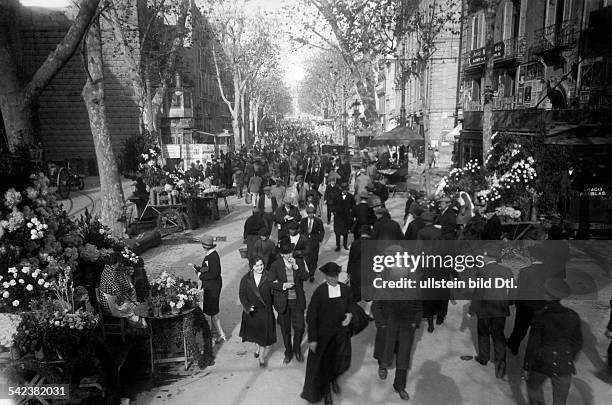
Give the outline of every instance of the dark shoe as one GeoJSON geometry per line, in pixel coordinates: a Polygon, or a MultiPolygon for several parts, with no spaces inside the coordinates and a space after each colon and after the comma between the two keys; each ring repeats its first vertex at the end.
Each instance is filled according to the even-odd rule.
{"type": "Polygon", "coordinates": [[[387,378],[388,372],[386,368],[380,367],[378,369],[378,375],[380,379],[384,380],[387,378]]]}
{"type": "Polygon", "coordinates": [[[303,362],[304,360],[304,358],[301,352],[299,351],[298,350],[295,354],[295,359],[299,362],[303,362]]]}
{"type": "Polygon", "coordinates": [[[444,323],[445,317],[444,316],[440,316],[438,315],[436,320],[436,324],[439,325],[443,324],[443,321],[444,323]]]}
{"type": "Polygon", "coordinates": [[[349,250],[349,247],[345,245],[344,248],[345,250],[349,250]]]}
{"type": "Polygon", "coordinates": [[[495,371],[496,378],[502,378],[505,376],[506,370],[506,363],[505,361],[501,361],[496,364],[496,373],[495,371]]]}
{"type": "Polygon", "coordinates": [[[401,390],[396,389],[395,390],[399,395],[402,400],[407,401],[411,398],[410,397],[409,394],[404,390],[406,389],[399,389],[401,390]]]}
{"type": "Polygon", "coordinates": [[[286,354],[284,358],[283,363],[286,364],[290,363],[292,359],[292,354],[286,354]]]}
{"type": "Polygon", "coordinates": [[[479,363],[484,366],[486,366],[488,361],[480,358],[479,356],[476,356],[474,359],[479,363]]]}
{"type": "Polygon", "coordinates": [[[257,352],[255,352],[254,355],[255,358],[259,358],[259,353],[257,352]]]}
{"type": "Polygon", "coordinates": [[[430,333],[433,333],[434,329],[434,325],[433,318],[427,318],[428,323],[428,327],[427,331],[430,333]]]}
{"type": "Polygon", "coordinates": [[[335,249],[335,252],[339,252],[341,249],[338,245],[335,249]]]}
{"type": "Polygon", "coordinates": [[[324,404],[327,405],[332,405],[333,403],[333,401],[332,396],[330,392],[329,392],[325,394],[324,399],[324,404]]]}
{"type": "Polygon", "coordinates": [[[267,362],[264,360],[260,360],[259,363],[259,367],[262,368],[266,368],[267,366],[267,362]]]}
{"type": "Polygon", "coordinates": [[[313,283],[315,278],[313,277],[315,276],[310,276],[309,278],[309,282],[312,283],[313,283]]]}

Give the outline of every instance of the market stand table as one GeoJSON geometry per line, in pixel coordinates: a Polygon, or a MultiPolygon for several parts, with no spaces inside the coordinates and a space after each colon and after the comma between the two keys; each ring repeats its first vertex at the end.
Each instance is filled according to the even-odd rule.
{"type": "Polygon", "coordinates": [[[189,355],[187,347],[187,342],[185,334],[185,318],[191,315],[196,308],[191,307],[178,313],[172,313],[159,316],[154,316],[150,315],[145,317],[149,321],[150,337],[151,373],[154,373],[155,364],[160,364],[176,362],[184,362],[186,371],[189,365],[189,355]],[[167,358],[160,355],[157,359],[155,347],[159,348],[161,346],[167,350],[172,348],[172,342],[178,342],[179,346],[182,342],[182,356],[175,356],[170,350],[167,358]],[[170,332],[169,334],[162,332],[170,332]]]}

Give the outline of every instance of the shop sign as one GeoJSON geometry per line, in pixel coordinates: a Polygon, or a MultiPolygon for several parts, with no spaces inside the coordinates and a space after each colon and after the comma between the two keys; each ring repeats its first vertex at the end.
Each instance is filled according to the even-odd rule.
{"type": "Polygon", "coordinates": [[[165,159],[166,158],[180,158],[181,156],[181,145],[175,144],[165,144],[167,145],[163,145],[163,150],[165,159]]]}
{"type": "Polygon", "coordinates": [[[603,187],[597,186],[594,186],[590,187],[585,187],[583,191],[580,194],[580,196],[597,197],[606,197],[607,195],[606,190],[603,189],[603,187]]]}
{"type": "Polygon", "coordinates": [[[486,60],[486,55],[485,48],[483,47],[478,49],[470,51],[470,64],[475,65],[473,64],[477,64],[484,63],[486,60]]]}
{"type": "Polygon", "coordinates": [[[493,57],[496,58],[501,58],[504,56],[505,52],[505,44],[503,41],[495,44],[494,43],[493,57]]]}

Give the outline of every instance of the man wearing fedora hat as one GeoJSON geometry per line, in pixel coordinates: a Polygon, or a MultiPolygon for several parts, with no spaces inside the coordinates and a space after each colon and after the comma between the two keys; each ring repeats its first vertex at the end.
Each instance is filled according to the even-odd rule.
{"type": "Polygon", "coordinates": [[[336,252],[340,251],[340,243],[342,237],[342,243],[345,250],[349,250],[348,245],[348,233],[352,228],[353,214],[353,210],[355,206],[355,201],[353,196],[348,192],[348,184],[344,183],[340,187],[341,195],[337,196],[333,204],[334,208],[334,231],[336,239],[336,252]]]}
{"type": "Polygon", "coordinates": [[[287,237],[288,233],[288,224],[301,218],[300,212],[297,207],[293,206],[293,199],[288,195],[286,195],[283,200],[283,205],[276,210],[275,217],[275,221],[277,225],[278,229],[278,237],[279,241],[283,238],[287,237]]]}
{"type": "Polygon", "coordinates": [[[332,215],[334,211],[334,203],[336,199],[341,195],[341,191],[337,184],[335,179],[329,182],[326,187],[323,198],[326,203],[327,207],[327,224],[330,224],[332,215]]]}
{"type": "Polygon", "coordinates": [[[218,335],[217,342],[225,341],[226,337],[222,327],[218,315],[220,311],[219,306],[220,294],[222,287],[221,266],[220,257],[215,249],[216,245],[212,236],[204,235],[200,240],[202,248],[204,249],[205,255],[201,266],[192,265],[201,283],[201,287],[203,291],[203,312],[211,317],[211,323],[217,329],[218,335]]]}
{"type": "Polygon", "coordinates": [[[280,246],[280,257],[273,262],[270,271],[270,277],[272,281],[273,295],[273,304],[278,314],[278,320],[281,327],[285,349],[284,364],[290,363],[294,355],[299,362],[303,361],[303,356],[301,350],[301,342],[305,328],[304,313],[306,306],[306,300],[302,283],[310,277],[304,265],[304,261],[294,259],[293,248],[289,241],[283,240],[280,246]],[[293,327],[293,341],[291,331],[293,327]]]}
{"type": "MultiPolygon", "coordinates": [[[[500,379],[505,375],[506,359],[506,344],[504,332],[506,317],[510,315],[509,304],[510,296],[508,288],[488,288],[480,287],[475,289],[468,314],[477,316],[478,352],[476,359],[481,365],[486,365],[490,358],[490,341],[493,340],[494,354],[494,362],[496,366],[495,376],[500,379]]],[[[512,280],[514,275],[510,269],[498,263],[501,258],[501,246],[497,243],[490,243],[483,247],[483,252],[485,266],[479,269],[476,274],[476,279],[493,283],[498,279],[512,280]]]]}
{"type": "Polygon", "coordinates": [[[360,231],[362,227],[367,225],[369,227],[373,226],[376,221],[376,217],[373,209],[369,206],[368,201],[369,194],[366,189],[359,192],[359,198],[360,202],[355,207],[353,212],[354,218],[354,223],[353,228],[355,239],[359,239],[360,235],[360,231]]]}
{"type": "Polygon", "coordinates": [[[377,220],[373,227],[372,238],[378,240],[402,240],[404,236],[401,230],[401,226],[395,221],[391,219],[390,215],[387,209],[383,207],[378,207],[374,210],[377,220]]]}
{"type": "Polygon", "coordinates": [[[300,233],[306,237],[308,245],[307,253],[305,259],[310,275],[309,281],[314,283],[314,276],[318,263],[320,242],[321,244],[323,242],[325,231],[322,220],[319,218],[315,217],[316,208],[310,205],[306,207],[307,217],[300,220],[300,233]]]}
{"type": "Polygon", "coordinates": [[[547,379],[552,379],[553,405],[566,405],[571,383],[571,375],[576,373],[574,362],[582,347],[583,341],[580,317],[576,312],[562,305],[560,301],[570,295],[570,289],[566,282],[559,278],[550,278],[544,284],[544,288],[546,303],[545,307],[534,314],[526,350],[523,369],[528,373],[527,380],[527,388],[529,403],[535,405],[545,405],[543,386],[547,379]]]}
{"type": "Polygon", "coordinates": [[[452,200],[447,196],[443,196],[439,201],[441,214],[440,215],[435,223],[435,224],[441,231],[441,239],[446,240],[452,240],[456,239],[456,231],[457,223],[456,221],[457,215],[454,211],[452,205],[452,200]]]}
{"type": "Polygon", "coordinates": [[[283,180],[279,178],[280,179],[276,179],[276,184],[271,188],[270,195],[272,199],[272,205],[275,213],[281,203],[282,204],[286,194],[286,189],[285,184],[283,180]]]}
{"type": "Polygon", "coordinates": [[[300,174],[296,176],[295,191],[295,198],[296,196],[295,205],[303,209],[306,199],[307,195],[310,190],[309,184],[304,182],[304,176],[300,174]]]}

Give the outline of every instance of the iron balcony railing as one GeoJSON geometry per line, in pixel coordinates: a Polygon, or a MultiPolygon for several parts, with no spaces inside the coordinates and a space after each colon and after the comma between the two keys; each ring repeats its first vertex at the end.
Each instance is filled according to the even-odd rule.
{"type": "Polygon", "coordinates": [[[578,34],[577,19],[567,20],[560,23],[548,26],[536,31],[534,36],[535,40],[533,47],[533,52],[543,52],[559,48],[566,48],[574,46],[577,40],[578,34]]]}
{"type": "MultiPolygon", "coordinates": [[[[493,57],[495,61],[499,61],[513,59],[522,59],[526,52],[526,45],[524,37],[511,37],[495,43],[493,47],[493,57]]],[[[464,58],[470,66],[478,65],[486,62],[486,56],[485,47],[480,47],[482,48],[475,49],[469,52],[469,54],[464,54],[464,58]]]]}

